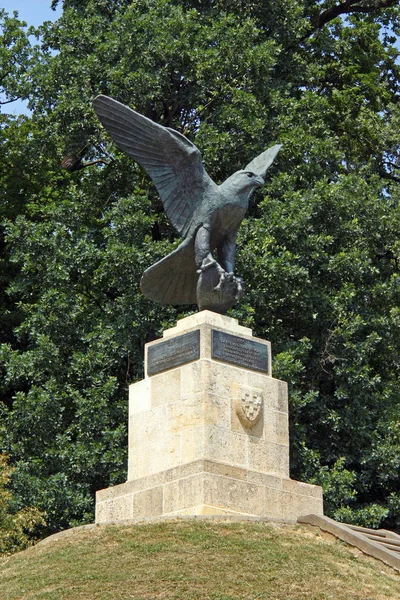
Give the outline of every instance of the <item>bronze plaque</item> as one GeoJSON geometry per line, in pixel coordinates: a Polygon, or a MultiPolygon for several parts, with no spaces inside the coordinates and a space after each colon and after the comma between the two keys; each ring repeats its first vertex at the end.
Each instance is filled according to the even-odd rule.
{"type": "Polygon", "coordinates": [[[161,342],[148,348],[147,361],[147,374],[150,376],[186,363],[199,359],[200,355],[200,331],[196,330],[161,342]]]}
{"type": "Polygon", "coordinates": [[[268,347],[267,344],[262,344],[259,342],[229,334],[216,330],[212,330],[212,358],[214,358],[243,368],[269,373],[268,347]]]}

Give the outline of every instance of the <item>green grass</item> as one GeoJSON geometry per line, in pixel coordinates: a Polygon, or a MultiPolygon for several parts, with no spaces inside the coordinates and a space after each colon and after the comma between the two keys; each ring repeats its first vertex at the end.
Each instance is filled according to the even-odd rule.
{"type": "Polygon", "coordinates": [[[165,523],[102,527],[86,530],[43,544],[0,561],[0,600],[38,599],[43,600],[147,600],[152,599],[221,600],[354,600],[400,599],[400,575],[379,562],[369,558],[333,539],[324,539],[315,528],[304,526],[293,527],[260,523],[222,523],[183,521],[170,521],[165,523]]]}

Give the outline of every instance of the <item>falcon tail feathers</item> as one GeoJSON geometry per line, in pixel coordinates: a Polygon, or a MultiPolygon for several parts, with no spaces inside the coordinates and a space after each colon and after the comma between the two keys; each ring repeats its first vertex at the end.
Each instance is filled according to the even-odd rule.
{"type": "Polygon", "coordinates": [[[196,289],[198,277],[196,270],[194,254],[194,244],[193,240],[185,240],[181,245],[164,258],[151,266],[143,274],[140,285],[142,293],[148,298],[159,303],[176,305],[181,304],[196,304],[196,289]]]}

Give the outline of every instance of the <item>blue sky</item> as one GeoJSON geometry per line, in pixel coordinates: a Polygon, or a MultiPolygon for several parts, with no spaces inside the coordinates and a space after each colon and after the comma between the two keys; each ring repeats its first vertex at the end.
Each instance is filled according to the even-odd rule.
{"type": "Polygon", "coordinates": [[[4,8],[9,14],[12,14],[14,10],[18,11],[20,19],[26,21],[28,25],[38,26],[46,20],[55,20],[61,13],[61,7],[62,1],[60,1],[56,12],[51,10],[50,6],[51,4],[51,0],[0,0],[0,8],[4,8]]]}

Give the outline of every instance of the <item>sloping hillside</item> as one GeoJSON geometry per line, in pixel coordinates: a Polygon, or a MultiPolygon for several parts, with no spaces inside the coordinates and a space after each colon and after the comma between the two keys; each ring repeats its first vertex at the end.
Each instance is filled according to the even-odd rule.
{"type": "Polygon", "coordinates": [[[290,526],[262,523],[237,523],[203,522],[186,520],[125,526],[103,526],[78,530],[74,534],[50,540],[26,551],[0,561],[0,600],[42,599],[47,600],[142,600],[155,599],[224,600],[242,599],[251,600],[379,600],[400,598],[400,576],[388,567],[321,533],[317,528],[309,526],[290,526]]]}

